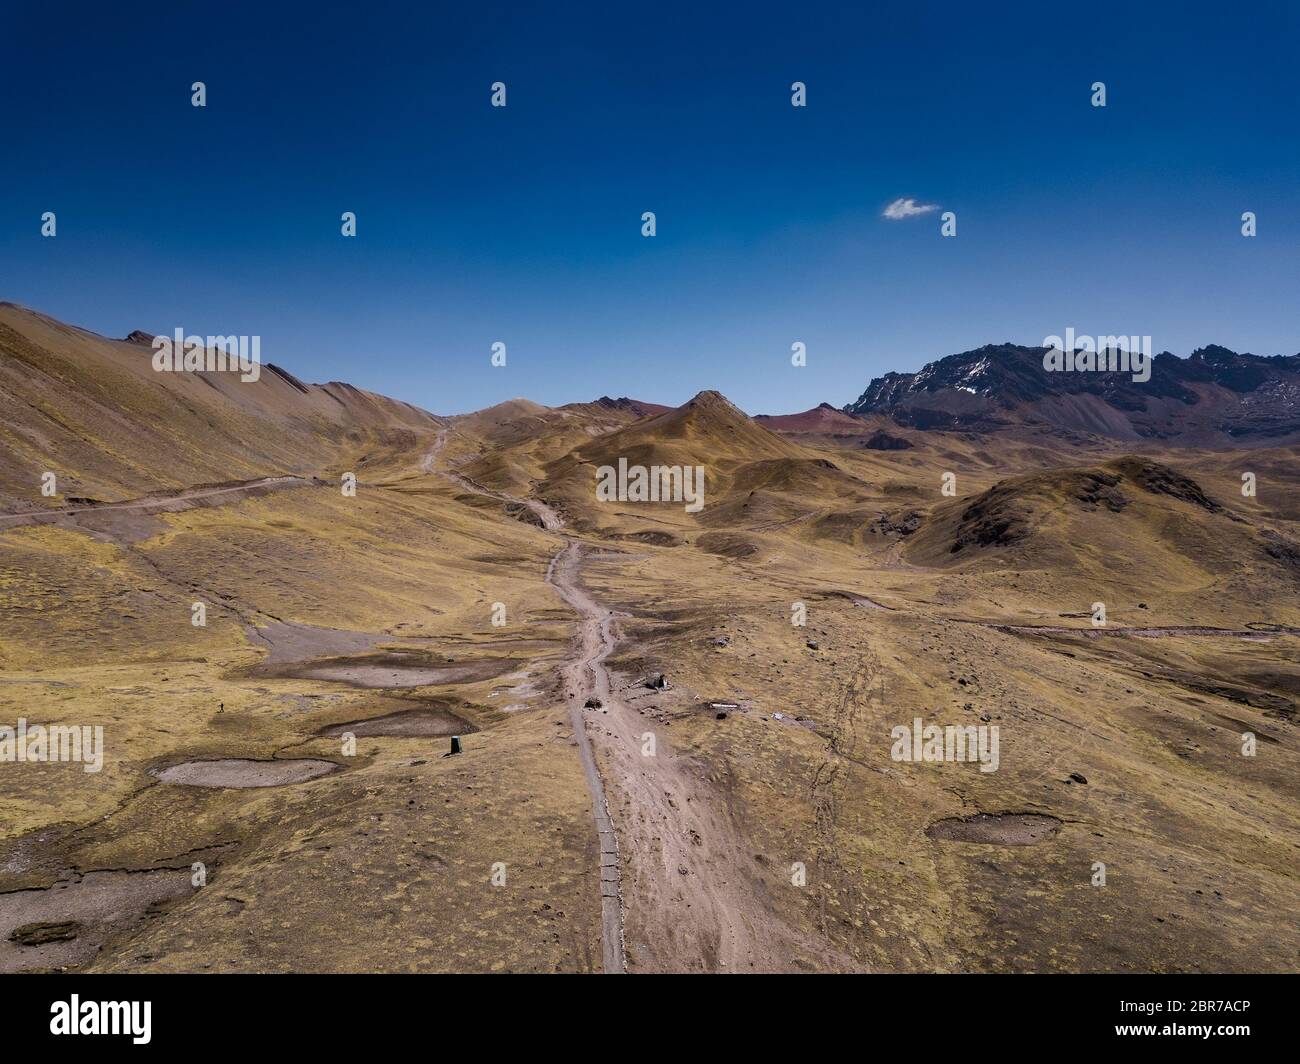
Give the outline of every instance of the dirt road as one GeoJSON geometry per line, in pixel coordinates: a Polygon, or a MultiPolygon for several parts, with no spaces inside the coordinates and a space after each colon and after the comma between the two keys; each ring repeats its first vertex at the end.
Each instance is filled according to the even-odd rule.
{"type": "MultiPolygon", "coordinates": [[[[850,958],[838,956],[829,944],[796,931],[778,915],[778,905],[760,879],[751,849],[728,810],[725,797],[696,759],[676,752],[648,719],[622,700],[604,662],[618,643],[617,618],[581,584],[582,563],[596,549],[572,539],[554,560],[547,578],[579,616],[578,656],[562,669],[571,711],[587,719],[575,722],[575,733],[589,737],[597,758],[590,774],[608,779],[622,844],[622,893],[630,901],[625,917],[635,943],[634,968],[639,971],[769,972],[823,967],[828,955],[842,971],[860,967],[850,958]],[[587,693],[601,702],[598,708],[582,709],[587,693]]],[[[785,872],[774,877],[784,883],[785,872]]]]}
{"type": "Polygon", "coordinates": [[[443,429],[438,434],[433,447],[421,460],[421,472],[437,472],[446,478],[474,493],[501,501],[526,507],[538,517],[543,527],[549,531],[559,531],[564,523],[554,509],[537,499],[517,497],[488,487],[454,470],[447,468],[440,470],[436,468],[439,456],[445,444],[449,429],[443,429]]]}
{"type": "MultiPolygon", "coordinates": [[[[564,544],[551,561],[546,579],[579,617],[574,656],[561,669],[565,697],[591,795],[600,840],[604,971],[625,971],[624,924],[635,928],[635,971],[781,971],[825,967],[828,958],[843,971],[858,968],[851,958],[838,956],[823,939],[799,932],[782,919],[718,785],[708,779],[706,769],[688,755],[677,754],[647,719],[619,698],[616,684],[605,663],[620,639],[616,617],[582,583],[583,564],[601,549],[565,535],[564,544]]],[[[563,528],[559,516],[543,504],[492,491],[457,473],[437,469],[445,432],[420,465],[425,472],[438,472],[470,491],[530,506],[550,531],[563,528]]]]}
{"type": "Polygon", "coordinates": [[[92,503],[20,513],[0,514],[0,529],[33,523],[39,523],[44,519],[61,516],[156,508],[164,511],[171,506],[209,498],[231,495],[247,495],[263,488],[273,488],[311,484],[311,479],[288,475],[262,478],[229,485],[190,489],[173,494],[161,494],[113,503],[92,503]]]}
{"type": "MultiPolygon", "coordinates": [[[[618,841],[584,717],[584,704],[590,697],[605,702],[609,699],[609,677],[602,663],[614,647],[611,614],[574,585],[569,573],[579,557],[580,545],[565,536],[565,543],[551,560],[546,579],[580,615],[575,658],[562,667],[562,678],[572,729],[589,788],[599,844],[603,971],[607,974],[625,973],[624,926],[618,841]]],[[[449,469],[438,469],[439,461],[449,430],[440,431],[431,450],[421,459],[421,472],[437,473],[471,492],[530,507],[548,531],[558,531],[564,524],[554,510],[537,500],[520,499],[495,491],[449,469]]]]}
{"type": "Polygon", "coordinates": [[[594,601],[576,582],[576,569],[580,563],[582,546],[570,539],[551,561],[546,579],[580,616],[575,657],[560,668],[573,731],[590,791],[600,844],[603,961],[605,974],[625,972],[624,924],[619,845],[584,715],[612,706],[613,700],[609,675],[603,663],[615,646],[612,613],[594,601]],[[598,701],[602,709],[586,709],[588,699],[598,701]]]}

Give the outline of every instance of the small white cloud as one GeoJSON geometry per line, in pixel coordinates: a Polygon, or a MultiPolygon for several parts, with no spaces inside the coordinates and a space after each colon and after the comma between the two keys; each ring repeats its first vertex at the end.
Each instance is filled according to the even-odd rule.
{"type": "Polygon", "coordinates": [[[938,209],[938,204],[919,204],[911,197],[900,197],[889,204],[884,210],[882,216],[891,220],[899,220],[931,212],[938,209]]]}

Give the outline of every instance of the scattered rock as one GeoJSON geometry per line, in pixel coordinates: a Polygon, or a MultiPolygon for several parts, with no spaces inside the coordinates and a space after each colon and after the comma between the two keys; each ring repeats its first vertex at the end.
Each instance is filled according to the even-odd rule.
{"type": "Polygon", "coordinates": [[[1198,506],[1212,513],[1223,512],[1223,506],[1208,496],[1195,481],[1169,467],[1150,460],[1135,456],[1127,456],[1111,464],[1119,469],[1132,481],[1150,493],[1166,495],[1198,506]]]}
{"type": "Polygon", "coordinates": [[[8,938],[20,946],[35,947],[55,942],[70,941],[76,938],[81,930],[81,924],[75,921],[41,922],[31,923],[15,928],[8,938]]]}
{"type": "Polygon", "coordinates": [[[1080,784],[1087,784],[1088,782],[1086,778],[1081,774],[1077,772],[1073,772],[1069,774],[1069,779],[1080,784]]]}
{"type": "Polygon", "coordinates": [[[912,442],[902,437],[894,436],[882,430],[877,430],[872,436],[865,440],[861,441],[861,447],[868,449],[885,451],[910,449],[914,446],[912,442]]]}
{"type": "Polygon", "coordinates": [[[908,536],[915,532],[920,526],[922,519],[921,513],[917,511],[908,511],[903,513],[893,514],[881,514],[869,527],[869,532],[876,534],[903,536],[908,536]]]}

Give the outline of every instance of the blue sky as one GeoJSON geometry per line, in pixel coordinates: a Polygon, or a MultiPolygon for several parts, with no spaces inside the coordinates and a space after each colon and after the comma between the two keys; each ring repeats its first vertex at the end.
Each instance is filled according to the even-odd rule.
{"type": "Polygon", "coordinates": [[[855,399],[872,377],[991,342],[1038,343],[1050,333],[1151,334],[1155,348],[1183,354],[1209,341],[1265,355],[1300,351],[1300,20],[1295,5],[1083,4],[982,5],[650,4],[441,5],[369,3],[353,14],[294,4],[11,4],[0,55],[4,155],[0,165],[0,296],[114,337],[135,330],[260,334],[263,356],[312,381],[343,379],[447,414],[523,395],[549,405],[617,394],[673,404],[715,387],[751,412],[785,412],[855,399]],[[892,222],[881,211],[898,196],[957,212],[957,237],[941,238],[938,211],[892,222]],[[340,236],[341,212],[357,212],[358,237],[340,236]],[[807,83],[808,107],[790,107],[790,84],[807,83]],[[41,238],[40,215],[57,212],[58,237],[41,238]],[[1240,215],[1256,211],[1260,235],[1242,238],[1240,215]],[[489,106],[491,83],[506,82],[508,107],[489,106]],[[489,366],[491,343],[507,343],[508,366],[489,366]],[[641,237],[641,212],[657,213],[658,236],[641,237]],[[206,82],[208,107],[191,107],[190,85],[206,82]],[[1092,82],[1106,82],[1107,107],[1090,106],[1092,82]],[[792,342],[807,344],[808,366],[790,366],[792,342]]]}

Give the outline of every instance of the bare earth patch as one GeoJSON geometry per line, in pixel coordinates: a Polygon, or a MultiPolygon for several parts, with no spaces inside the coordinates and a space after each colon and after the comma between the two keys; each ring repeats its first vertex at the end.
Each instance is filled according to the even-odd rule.
{"type": "Polygon", "coordinates": [[[267,646],[269,654],[264,664],[275,665],[296,662],[313,658],[356,653],[371,650],[376,643],[389,637],[379,634],[342,630],[289,622],[275,622],[259,628],[248,628],[249,639],[267,646]]]}
{"type": "Polygon", "coordinates": [[[514,658],[493,658],[437,665],[427,664],[416,656],[390,654],[363,659],[340,659],[284,672],[282,675],[344,683],[357,687],[378,689],[387,688],[408,688],[434,685],[468,683],[493,678],[518,667],[523,662],[514,658]]]}
{"type": "Polygon", "coordinates": [[[279,786],[307,781],[334,771],[339,767],[335,762],[317,759],[272,760],[266,761],[233,758],[214,760],[198,760],[181,763],[150,773],[162,782],[175,785],[238,789],[279,786]]]}
{"type": "Polygon", "coordinates": [[[957,841],[993,845],[1016,846],[1036,844],[1054,836],[1063,822],[1049,815],[1033,814],[979,814],[968,818],[949,818],[935,822],[926,829],[927,837],[943,841],[957,841]]]}
{"type": "Polygon", "coordinates": [[[443,707],[434,705],[393,712],[379,717],[330,726],[317,733],[326,736],[338,736],[348,732],[360,737],[434,737],[469,734],[478,731],[475,726],[443,707]]]}
{"type": "Polygon", "coordinates": [[[151,907],[192,893],[189,869],[136,871],[94,871],[43,889],[22,890],[0,895],[0,973],[55,969],[87,963],[110,935],[140,924],[151,907]]]}

